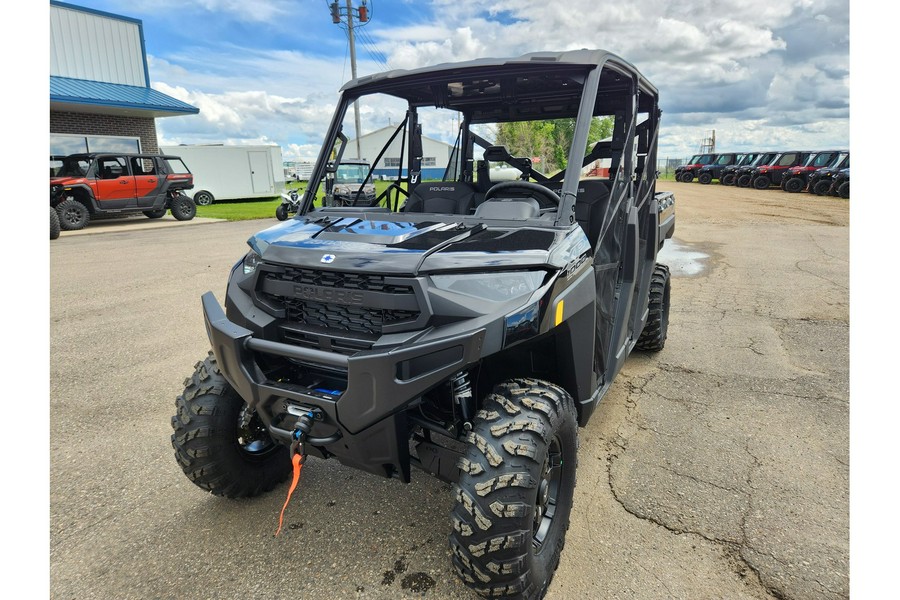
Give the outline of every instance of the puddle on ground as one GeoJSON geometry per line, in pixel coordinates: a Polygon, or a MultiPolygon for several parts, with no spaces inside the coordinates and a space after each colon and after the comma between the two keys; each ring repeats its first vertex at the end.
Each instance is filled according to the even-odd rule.
{"type": "Polygon", "coordinates": [[[699,274],[704,271],[706,266],[705,259],[709,258],[708,254],[692,250],[673,239],[670,239],[665,242],[663,249],[658,254],[658,262],[668,265],[673,275],[691,276],[699,274]]]}

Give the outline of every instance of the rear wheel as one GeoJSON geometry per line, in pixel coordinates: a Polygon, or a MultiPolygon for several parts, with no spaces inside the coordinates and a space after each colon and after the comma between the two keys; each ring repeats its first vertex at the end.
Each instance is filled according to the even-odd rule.
{"type": "Polygon", "coordinates": [[[194,374],[187,380],[185,390],[176,400],[177,413],[172,419],[173,432],[171,439],[177,461],[185,474],[195,485],[216,495],[234,498],[255,496],[270,490],[287,478],[291,468],[288,449],[272,440],[260,418],[255,413],[247,414],[247,405],[223,377],[217,366],[215,358],[211,352],[206,359],[196,364],[194,374]]]}
{"type": "Polygon", "coordinates": [[[724,185],[731,186],[735,185],[737,177],[735,173],[729,173],[724,175],[720,181],[720,183],[724,185]]]}
{"type": "Polygon", "coordinates": [[[455,504],[451,514],[453,529],[450,539],[453,566],[464,583],[483,596],[538,599],[544,596],[558,565],[569,523],[576,479],[577,453],[577,418],[573,400],[565,390],[548,382],[532,379],[515,379],[496,385],[477,414],[466,453],[460,461],[460,481],[454,487],[455,504]]]}
{"type": "Polygon", "coordinates": [[[754,188],[759,190],[766,189],[770,187],[771,183],[770,179],[766,176],[759,176],[753,180],[752,184],[754,188]]]}
{"type": "Polygon", "coordinates": [[[55,207],[59,217],[61,230],[80,230],[87,226],[90,220],[90,213],[86,206],[73,198],[68,198],[55,207]]]}
{"type": "Polygon", "coordinates": [[[686,172],[682,174],[682,182],[687,183],[691,183],[693,180],[694,176],[692,172],[686,172]]]}
{"type": "Polygon", "coordinates": [[[52,207],[50,207],[50,239],[52,240],[56,239],[60,236],[60,232],[61,228],[60,223],[59,216],[56,210],[52,207]]]}
{"type": "Polygon", "coordinates": [[[786,181],[784,185],[784,190],[790,193],[797,193],[802,191],[805,186],[804,180],[798,177],[794,177],[786,181]]]}
{"type": "Polygon", "coordinates": [[[737,180],[737,187],[750,187],[752,180],[752,175],[746,174],[740,176],[737,180]]]}
{"type": "Polygon", "coordinates": [[[185,221],[193,219],[196,214],[196,205],[192,199],[183,194],[179,194],[171,199],[169,204],[169,208],[173,217],[180,221],[185,221]]]}
{"type": "Polygon", "coordinates": [[[667,336],[667,331],[669,320],[670,296],[670,272],[668,266],[661,264],[656,264],[651,279],[649,292],[648,317],[646,323],[636,344],[636,348],[640,350],[655,352],[663,349],[667,336]]]}
{"type": "Polygon", "coordinates": [[[699,184],[700,183],[706,185],[706,184],[710,184],[712,180],[712,175],[709,173],[701,173],[698,177],[699,184]]]}
{"type": "Polygon", "coordinates": [[[285,221],[288,217],[288,210],[286,204],[280,204],[276,209],[275,214],[276,218],[280,221],[285,221]]]}

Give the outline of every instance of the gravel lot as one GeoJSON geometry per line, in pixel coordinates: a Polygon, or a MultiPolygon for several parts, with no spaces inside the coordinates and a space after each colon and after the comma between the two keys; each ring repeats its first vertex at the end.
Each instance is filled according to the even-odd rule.
{"type": "MultiPolygon", "coordinates": [[[[676,243],[666,252],[674,271],[671,322],[666,350],[654,355],[633,355],[581,435],[578,487],[566,547],[547,599],[596,598],[743,598],[826,599],[849,598],[849,475],[848,470],[849,202],[800,194],[664,182],[659,187],[676,191],[676,243]]],[[[447,546],[450,487],[417,472],[411,485],[363,474],[332,461],[310,460],[288,511],[286,533],[272,538],[288,484],[256,500],[228,501],[202,492],[186,479],[175,462],[169,440],[175,396],[208,347],[200,311],[199,295],[211,288],[221,301],[229,268],[244,253],[249,235],[276,222],[179,223],[152,231],[110,227],[97,234],[63,236],[50,244],[50,594],[58,599],[198,598],[474,598],[452,573],[447,546]]]]}

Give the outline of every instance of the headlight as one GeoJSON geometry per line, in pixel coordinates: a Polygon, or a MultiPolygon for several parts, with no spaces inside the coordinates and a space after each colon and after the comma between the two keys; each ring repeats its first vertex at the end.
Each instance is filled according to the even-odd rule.
{"type": "Polygon", "coordinates": [[[348,194],[349,192],[349,188],[342,186],[335,186],[333,189],[333,193],[337,195],[338,194],[348,194]]]}
{"type": "Polygon", "coordinates": [[[436,275],[431,278],[434,285],[440,289],[492,301],[504,301],[534,292],[539,288],[544,279],[544,273],[536,270],[526,272],[510,272],[452,275],[436,275]]]}
{"type": "Polygon", "coordinates": [[[243,259],[243,271],[245,275],[249,275],[255,272],[256,268],[262,261],[261,256],[254,251],[250,251],[243,259]]]}

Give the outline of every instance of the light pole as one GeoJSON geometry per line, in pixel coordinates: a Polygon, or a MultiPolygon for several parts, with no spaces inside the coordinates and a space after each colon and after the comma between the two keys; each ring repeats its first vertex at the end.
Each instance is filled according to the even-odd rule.
{"type": "MultiPolygon", "coordinates": [[[[354,9],[352,4],[352,0],[346,0],[346,7],[342,9],[336,0],[329,6],[331,12],[333,23],[337,24],[342,22],[342,17],[346,17],[346,21],[348,32],[351,67],[351,75],[353,79],[357,78],[356,56],[354,30],[354,14],[356,14],[357,18],[360,23],[365,23],[369,21],[368,9],[366,4],[366,0],[362,0],[361,7],[354,9]]],[[[357,158],[362,160],[360,139],[361,135],[361,130],[358,101],[354,101],[354,119],[356,134],[356,140],[357,158]]]]}

